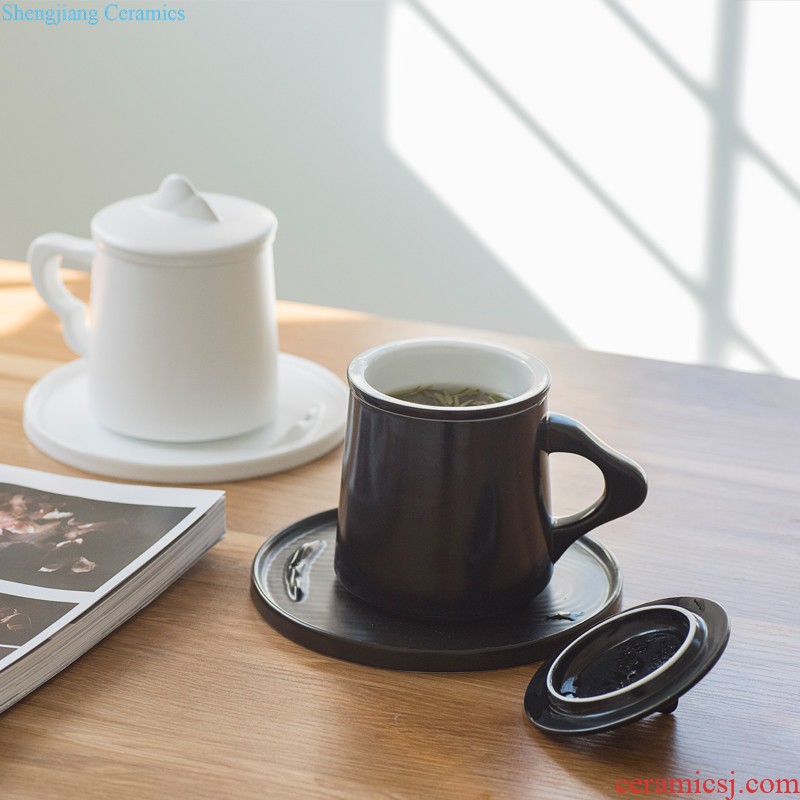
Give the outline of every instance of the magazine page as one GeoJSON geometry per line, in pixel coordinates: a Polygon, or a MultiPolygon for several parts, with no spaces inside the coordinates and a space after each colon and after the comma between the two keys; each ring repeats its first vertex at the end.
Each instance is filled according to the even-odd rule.
{"type": "Polygon", "coordinates": [[[0,465],[0,672],[38,646],[65,625],[77,618],[178,538],[224,497],[223,491],[139,486],[73,478],[20,468],[0,465]]]}

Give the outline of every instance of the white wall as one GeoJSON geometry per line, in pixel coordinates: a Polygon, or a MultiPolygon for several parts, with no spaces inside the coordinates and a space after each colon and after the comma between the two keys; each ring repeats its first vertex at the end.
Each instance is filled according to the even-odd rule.
{"type": "MultiPolygon", "coordinates": [[[[276,255],[278,292],[281,297],[570,340],[599,349],[800,375],[796,305],[800,296],[800,117],[795,95],[799,61],[800,4],[696,0],[400,0],[168,1],[167,8],[185,8],[185,22],[42,23],[6,21],[0,21],[0,257],[23,258],[28,241],[48,229],[86,235],[91,214],[112,200],[153,190],[167,172],[185,172],[201,189],[244,195],[272,207],[280,221],[276,255]]],[[[56,6],[43,0],[17,0],[21,9],[56,6]]],[[[69,0],[61,8],[102,8],[104,4],[69,0]]],[[[165,3],[118,1],[124,6],[164,8],[165,3]]]]}

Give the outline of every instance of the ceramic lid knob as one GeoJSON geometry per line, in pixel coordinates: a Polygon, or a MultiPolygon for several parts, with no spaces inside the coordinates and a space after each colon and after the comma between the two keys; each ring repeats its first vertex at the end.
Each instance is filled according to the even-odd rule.
{"type": "Polygon", "coordinates": [[[149,198],[145,205],[146,207],[182,216],[213,221],[220,221],[220,219],[210,206],[196,190],[192,184],[186,177],[176,174],[171,174],[163,180],[157,192],[149,198]]]}

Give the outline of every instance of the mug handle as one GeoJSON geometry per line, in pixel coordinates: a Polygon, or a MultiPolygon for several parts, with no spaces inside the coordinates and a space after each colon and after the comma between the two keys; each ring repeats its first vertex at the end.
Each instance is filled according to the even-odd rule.
{"type": "Polygon", "coordinates": [[[604,491],[597,501],[583,511],[567,516],[550,519],[548,548],[554,563],[579,538],[589,531],[607,522],[632,512],[642,504],[647,494],[647,482],[645,473],[638,464],[610,447],[574,419],[560,414],[549,413],[544,420],[543,451],[549,454],[557,452],[577,454],[593,462],[602,472],[605,483],[604,491]]]}
{"type": "Polygon", "coordinates": [[[86,304],[71,293],[66,287],[61,277],[60,270],[64,256],[75,261],[78,269],[89,272],[95,252],[95,246],[92,240],[59,233],[50,233],[41,236],[34,240],[29,247],[27,257],[34,286],[46,303],[58,316],[62,322],[65,341],[74,352],[81,356],[87,356],[89,344],[89,333],[86,321],[86,304]]]}

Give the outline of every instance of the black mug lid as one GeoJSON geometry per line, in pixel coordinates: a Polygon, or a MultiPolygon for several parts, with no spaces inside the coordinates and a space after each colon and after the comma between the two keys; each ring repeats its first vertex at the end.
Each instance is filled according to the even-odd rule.
{"type": "Polygon", "coordinates": [[[612,616],[588,629],[545,663],[534,675],[526,691],[524,703],[527,715],[535,726],[550,733],[585,734],[603,731],[635,721],[657,711],[668,713],[675,710],[679,698],[707,674],[722,654],[728,642],[730,630],[727,614],[721,606],[707,599],[692,597],[675,597],[650,602],[612,616]]]}

